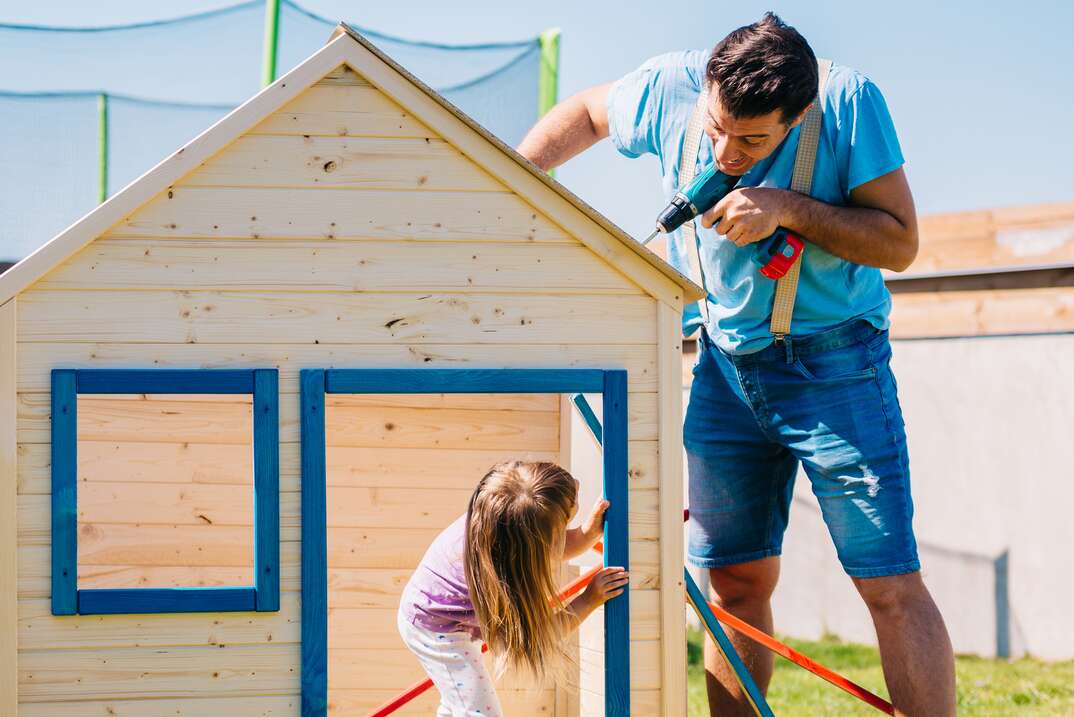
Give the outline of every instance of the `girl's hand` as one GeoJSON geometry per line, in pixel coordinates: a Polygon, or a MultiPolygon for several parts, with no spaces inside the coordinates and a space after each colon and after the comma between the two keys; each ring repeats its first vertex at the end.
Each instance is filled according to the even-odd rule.
{"type": "Polygon", "coordinates": [[[598,500],[594,505],[589,514],[583,522],[580,527],[583,536],[586,543],[585,548],[587,549],[592,546],[603,537],[603,521],[605,513],[610,504],[607,500],[598,500]]]}
{"type": "Polygon", "coordinates": [[[586,601],[591,609],[595,608],[622,594],[629,581],[629,574],[623,567],[605,567],[597,573],[581,595],[582,599],[586,601]]]}

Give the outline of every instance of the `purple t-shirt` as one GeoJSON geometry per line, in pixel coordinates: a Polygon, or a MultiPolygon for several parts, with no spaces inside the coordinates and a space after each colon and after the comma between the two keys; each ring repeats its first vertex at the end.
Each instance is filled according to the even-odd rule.
{"type": "Polygon", "coordinates": [[[465,513],[443,531],[432,543],[403,591],[401,606],[404,616],[414,625],[435,632],[468,632],[476,639],[480,639],[480,632],[465,575],[464,560],[466,516],[465,513]]]}

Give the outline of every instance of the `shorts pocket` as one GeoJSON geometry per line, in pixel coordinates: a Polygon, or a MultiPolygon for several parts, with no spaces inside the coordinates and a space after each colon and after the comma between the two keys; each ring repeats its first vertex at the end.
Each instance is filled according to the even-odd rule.
{"type": "Polygon", "coordinates": [[[867,346],[859,341],[851,345],[818,353],[796,356],[793,365],[798,372],[808,380],[816,382],[841,382],[870,379],[877,375],[878,370],[872,359],[872,355],[867,346]]]}

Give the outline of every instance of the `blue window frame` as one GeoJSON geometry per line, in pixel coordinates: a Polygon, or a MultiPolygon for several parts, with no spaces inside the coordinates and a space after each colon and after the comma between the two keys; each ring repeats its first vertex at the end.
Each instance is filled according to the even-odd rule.
{"type": "MultiPolygon", "coordinates": [[[[611,504],[606,516],[604,540],[606,565],[629,567],[628,535],[627,444],[627,371],[620,370],[574,369],[307,369],[301,371],[302,582],[302,717],[324,717],[327,713],[328,662],[325,401],[326,393],[373,394],[471,393],[522,393],[601,394],[603,398],[603,439],[604,495],[611,504]]],[[[606,716],[624,717],[630,713],[630,693],[629,590],[604,606],[606,716]]]]}
{"type": "Polygon", "coordinates": [[[56,615],[240,611],[279,611],[279,428],[278,373],[276,369],[223,370],[209,369],[53,369],[52,374],[52,613],[56,615]],[[188,588],[77,589],[77,395],[81,394],[253,394],[254,586],[188,588]]]}

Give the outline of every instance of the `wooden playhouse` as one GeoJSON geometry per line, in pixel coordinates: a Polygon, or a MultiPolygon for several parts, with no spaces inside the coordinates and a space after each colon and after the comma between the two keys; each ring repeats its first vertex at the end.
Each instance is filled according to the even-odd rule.
{"type": "MultiPolygon", "coordinates": [[[[400,590],[433,535],[463,511],[472,485],[494,461],[517,456],[559,460],[613,500],[605,540],[612,564],[630,563],[632,589],[588,622],[579,639],[577,684],[533,690],[508,674],[500,692],[508,715],[685,715],[680,330],[682,304],[700,297],[699,289],[493,137],[357,35],[339,31],[324,48],[0,277],[0,714],[24,717],[362,715],[423,675],[395,633],[394,614],[400,590]],[[604,450],[593,471],[569,400],[582,393],[603,410],[604,450]]],[[[428,694],[398,714],[430,714],[434,696],[428,694]]]]}

